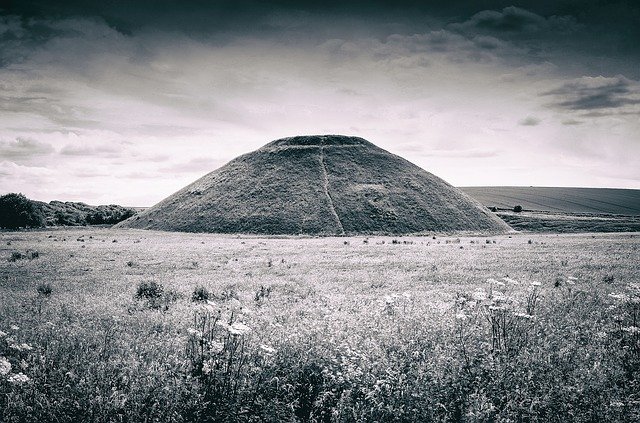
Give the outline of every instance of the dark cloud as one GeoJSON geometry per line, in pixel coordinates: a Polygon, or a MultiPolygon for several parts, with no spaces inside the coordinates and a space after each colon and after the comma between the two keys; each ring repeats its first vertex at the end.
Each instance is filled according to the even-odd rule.
{"type": "Polygon", "coordinates": [[[529,116],[519,121],[519,125],[524,126],[536,126],[540,124],[541,120],[535,117],[529,116]]]}
{"type": "MultiPolygon", "coordinates": [[[[628,106],[640,105],[640,85],[621,76],[616,78],[582,78],[576,81],[568,82],[558,88],[542,93],[543,96],[552,96],[556,100],[552,105],[557,108],[572,111],[583,111],[591,113],[591,116],[598,116],[605,111],[618,108],[623,113],[633,112],[628,106]]],[[[635,110],[636,114],[640,112],[635,110]]]]}
{"type": "Polygon", "coordinates": [[[449,25],[451,29],[458,30],[464,32],[484,32],[507,33],[531,33],[543,31],[551,31],[570,32],[577,29],[577,23],[575,18],[571,16],[553,16],[546,18],[537,14],[521,8],[511,6],[505,8],[501,11],[489,10],[485,10],[477,13],[468,20],[462,23],[449,25]]]}
{"type": "Polygon", "coordinates": [[[51,145],[29,138],[19,137],[12,141],[0,141],[0,159],[6,159],[15,162],[26,162],[38,157],[47,156],[51,154],[55,151],[51,145]]]}

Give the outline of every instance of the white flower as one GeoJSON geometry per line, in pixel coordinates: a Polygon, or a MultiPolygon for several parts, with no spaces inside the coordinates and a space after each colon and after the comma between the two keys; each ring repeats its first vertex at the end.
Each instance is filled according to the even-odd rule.
{"type": "Polygon", "coordinates": [[[514,279],[507,277],[503,277],[502,280],[507,283],[517,284],[518,282],[514,279]]]}
{"type": "Polygon", "coordinates": [[[411,294],[409,292],[405,291],[406,292],[403,292],[402,296],[406,299],[408,300],[411,299],[411,294]]]}
{"type": "Polygon", "coordinates": [[[2,331],[0,331],[0,337],[4,337],[7,336],[7,333],[6,333],[2,331]]]}
{"type": "Polygon", "coordinates": [[[189,334],[190,335],[198,339],[202,338],[203,336],[203,335],[202,331],[191,328],[188,328],[187,331],[189,334]]]}
{"type": "Polygon", "coordinates": [[[261,350],[268,354],[274,354],[276,351],[277,350],[267,345],[263,344],[261,345],[260,346],[261,350]]]}
{"type": "Polygon", "coordinates": [[[217,304],[214,302],[210,300],[207,300],[205,305],[204,306],[205,311],[210,311],[208,312],[214,313],[216,310],[217,304]]]}
{"type": "Polygon", "coordinates": [[[205,362],[204,362],[202,367],[202,371],[204,374],[208,374],[211,373],[212,370],[211,361],[207,361],[205,362]]]}
{"type": "Polygon", "coordinates": [[[506,301],[507,297],[502,293],[498,292],[494,292],[496,293],[493,293],[492,299],[497,302],[499,302],[506,301]]]}
{"type": "Polygon", "coordinates": [[[541,282],[536,281],[532,281],[531,284],[532,286],[537,287],[542,285],[541,282]]]}
{"type": "Polygon", "coordinates": [[[517,313],[513,314],[517,317],[518,317],[526,319],[530,319],[534,318],[534,316],[524,313],[517,313]]]}
{"type": "Polygon", "coordinates": [[[636,326],[631,326],[627,327],[624,327],[622,330],[631,334],[636,334],[640,333],[640,328],[636,326]]]}
{"type": "Polygon", "coordinates": [[[234,335],[243,335],[250,331],[250,328],[244,324],[239,322],[234,322],[229,328],[229,332],[234,335]]]}
{"type": "Polygon", "coordinates": [[[19,330],[19,327],[16,325],[11,325],[10,328],[11,330],[15,331],[19,330]]]}
{"type": "Polygon", "coordinates": [[[12,367],[10,362],[4,357],[0,357],[0,375],[6,375],[11,371],[12,367]]]}
{"type": "Polygon", "coordinates": [[[619,294],[609,293],[608,296],[617,300],[625,300],[629,297],[627,295],[623,294],[619,294]]]}
{"type": "Polygon", "coordinates": [[[209,346],[210,351],[217,354],[223,351],[224,349],[224,344],[216,341],[212,341],[209,345],[209,346]]]}
{"type": "Polygon", "coordinates": [[[384,298],[384,302],[389,305],[394,303],[394,298],[392,296],[388,295],[387,294],[384,298]]]}
{"type": "Polygon", "coordinates": [[[230,326],[226,322],[222,320],[218,320],[216,323],[216,325],[221,327],[222,328],[226,330],[230,330],[230,326]]]}
{"type": "Polygon", "coordinates": [[[455,315],[455,319],[460,320],[465,320],[469,317],[462,311],[460,311],[455,315]]]}
{"type": "Polygon", "coordinates": [[[495,284],[499,282],[497,280],[492,278],[488,278],[486,282],[490,284],[495,284]]]}
{"type": "Polygon", "coordinates": [[[486,300],[487,296],[485,292],[483,291],[476,291],[472,294],[472,298],[477,301],[482,301],[486,300]]]}
{"type": "Polygon", "coordinates": [[[15,374],[11,375],[8,379],[9,382],[17,385],[25,383],[29,381],[29,377],[24,374],[20,372],[20,373],[15,374]]]}
{"type": "Polygon", "coordinates": [[[20,349],[23,351],[31,351],[33,349],[32,346],[27,343],[23,343],[20,345],[20,349]]]}
{"type": "Polygon", "coordinates": [[[20,365],[20,367],[24,370],[25,370],[29,367],[28,363],[24,360],[21,360],[20,365]]]}

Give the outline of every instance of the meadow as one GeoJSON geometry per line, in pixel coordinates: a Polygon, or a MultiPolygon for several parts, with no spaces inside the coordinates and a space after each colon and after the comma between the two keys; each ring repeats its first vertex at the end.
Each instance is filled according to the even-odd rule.
{"type": "Polygon", "coordinates": [[[487,237],[472,236],[280,238],[175,233],[99,228],[66,228],[0,233],[0,421],[5,422],[135,422],[238,421],[361,422],[498,421],[502,422],[637,421],[640,417],[640,234],[516,234],[487,237]]]}

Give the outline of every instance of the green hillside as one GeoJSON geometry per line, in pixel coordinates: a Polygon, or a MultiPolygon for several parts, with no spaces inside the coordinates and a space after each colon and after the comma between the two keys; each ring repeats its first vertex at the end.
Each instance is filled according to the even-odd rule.
{"type": "Polygon", "coordinates": [[[561,212],[570,213],[586,213],[631,215],[636,216],[640,215],[640,190],[630,189],[584,188],[542,187],[461,187],[463,191],[483,204],[488,207],[495,207],[505,209],[512,209],[516,205],[520,205],[526,210],[561,212]]]}
{"type": "Polygon", "coordinates": [[[329,135],[294,137],[273,141],[256,151],[239,157],[181,190],[154,206],[118,225],[122,227],[192,232],[331,235],[356,234],[404,234],[426,232],[454,232],[458,231],[503,232],[511,230],[506,224],[476,201],[439,178],[361,138],[329,135]]]}

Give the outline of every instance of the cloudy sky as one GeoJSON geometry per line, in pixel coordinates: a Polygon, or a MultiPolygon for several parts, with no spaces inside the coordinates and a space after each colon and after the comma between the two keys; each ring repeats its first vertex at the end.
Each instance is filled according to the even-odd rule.
{"type": "Polygon", "coordinates": [[[207,1],[203,0],[109,1],[0,0],[0,194],[19,191],[34,199],[114,203],[135,206],[149,206],[238,155],[285,136],[332,133],[361,136],[458,186],[499,185],[572,186],[640,188],[640,3],[632,0],[426,1],[207,1]]]}

